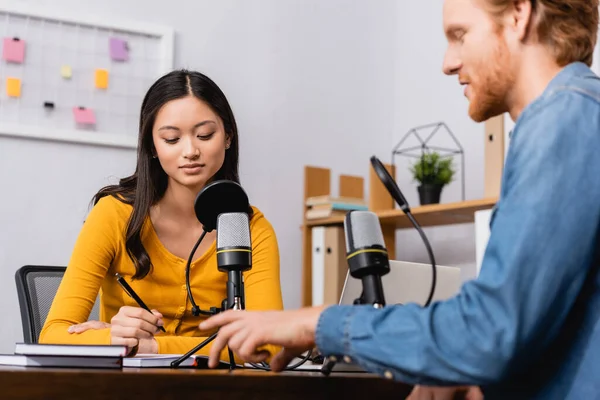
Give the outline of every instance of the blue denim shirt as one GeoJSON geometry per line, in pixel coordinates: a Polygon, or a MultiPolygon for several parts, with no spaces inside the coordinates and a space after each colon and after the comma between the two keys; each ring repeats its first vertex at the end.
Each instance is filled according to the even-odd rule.
{"type": "Polygon", "coordinates": [[[541,96],[526,107],[515,125],[505,165],[500,198],[493,213],[490,237],[478,279],[464,283],[456,297],[424,307],[413,304],[375,309],[369,306],[333,306],[323,312],[317,325],[316,344],[324,355],[348,356],[366,370],[409,383],[438,385],[469,384],[481,386],[486,399],[600,399],[600,79],[583,63],[574,63],[565,67],[551,82],[541,96]]]}

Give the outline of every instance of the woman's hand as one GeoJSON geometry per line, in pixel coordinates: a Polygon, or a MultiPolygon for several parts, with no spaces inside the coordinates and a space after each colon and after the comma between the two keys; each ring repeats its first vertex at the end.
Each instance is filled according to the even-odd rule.
{"type": "Polygon", "coordinates": [[[68,333],[80,333],[84,332],[88,330],[98,330],[112,327],[111,324],[100,321],[92,320],[86,322],[70,326],[68,329],[68,333]]]}
{"type": "Polygon", "coordinates": [[[111,320],[111,344],[125,345],[131,348],[139,345],[138,353],[157,353],[158,347],[153,335],[160,331],[158,327],[163,325],[163,315],[154,309],[151,313],[141,308],[136,307],[122,306],[119,311],[111,320]]]}

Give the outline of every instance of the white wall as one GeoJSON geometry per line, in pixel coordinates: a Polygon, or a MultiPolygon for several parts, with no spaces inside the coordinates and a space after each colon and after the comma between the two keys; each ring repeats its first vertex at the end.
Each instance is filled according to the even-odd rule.
{"type": "MultiPolygon", "coordinates": [[[[442,64],[446,46],[442,25],[442,2],[420,1],[397,2],[396,17],[397,30],[394,50],[396,58],[394,132],[390,149],[412,128],[434,122],[445,122],[457,138],[464,150],[465,164],[465,199],[480,199],[483,195],[483,152],[484,126],[473,122],[467,115],[468,103],[456,76],[448,77],[442,73],[442,64]]],[[[448,226],[424,229],[434,249],[437,263],[442,265],[461,266],[464,279],[475,275],[475,253],[473,224],[448,226]]],[[[397,258],[409,261],[428,262],[427,254],[416,231],[408,228],[397,233],[397,258]]],[[[412,181],[408,166],[411,159],[396,156],[398,183],[412,208],[419,205],[417,183],[412,181]]],[[[457,174],[455,181],[443,189],[441,202],[461,201],[461,174],[457,174]]],[[[445,147],[452,146],[449,135],[437,133],[429,144],[445,147]]],[[[455,166],[461,166],[457,156],[455,166]]],[[[391,162],[389,154],[386,159],[391,162]]]]}
{"type": "MultiPolygon", "coordinates": [[[[88,14],[109,15],[118,13],[120,17],[171,26],[176,30],[175,66],[197,69],[211,76],[222,88],[230,100],[240,128],[242,183],[249,193],[252,202],[264,212],[277,230],[281,253],[281,278],[285,307],[299,307],[301,274],[300,227],[302,215],[303,165],[308,164],[333,168],[333,174],[346,173],[367,176],[369,155],[387,155],[394,122],[394,87],[390,84],[394,75],[395,0],[373,2],[341,0],[272,0],[170,1],[168,7],[160,0],[113,0],[95,1],[65,0],[3,0],[1,4],[17,2],[48,6],[88,14]]],[[[0,353],[13,351],[13,343],[22,339],[14,277],[15,269],[26,264],[66,265],[92,195],[98,188],[134,171],[135,151],[0,137],[0,178],[3,190],[0,200],[0,298],[4,323],[0,325],[0,353]]]]}

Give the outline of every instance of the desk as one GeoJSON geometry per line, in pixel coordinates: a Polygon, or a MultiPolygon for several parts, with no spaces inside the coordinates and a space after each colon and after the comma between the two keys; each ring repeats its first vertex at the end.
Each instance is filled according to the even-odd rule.
{"type": "Polygon", "coordinates": [[[253,370],[236,370],[231,373],[227,370],[165,369],[142,369],[126,368],[122,370],[0,367],[0,398],[5,399],[76,399],[81,400],[112,399],[164,399],[182,400],[195,399],[237,399],[241,400],[256,399],[300,399],[304,400],[323,399],[404,399],[410,392],[410,386],[371,375],[359,373],[334,373],[328,377],[323,376],[318,372],[286,372],[277,374],[269,372],[253,370]]]}

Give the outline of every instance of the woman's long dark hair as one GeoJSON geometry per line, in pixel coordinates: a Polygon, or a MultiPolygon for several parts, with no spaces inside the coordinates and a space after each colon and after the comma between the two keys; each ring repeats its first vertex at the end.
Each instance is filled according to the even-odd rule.
{"type": "Polygon", "coordinates": [[[238,166],[239,153],[237,125],[231,108],[223,92],[210,78],[198,72],[185,70],[175,70],[161,77],[151,86],[144,98],[141,108],[136,169],[133,175],[121,179],[117,185],[110,185],[101,189],[92,199],[94,205],[103,197],[111,195],[123,202],[132,206],[133,210],[126,229],[126,249],[137,270],[132,279],[143,279],[149,272],[152,264],[148,254],[142,243],[141,236],[142,228],[149,214],[151,206],[155,205],[164,195],[168,184],[168,176],[162,168],[157,158],[153,158],[154,148],[152,131],[157,113],[167,102],[192,95],[210,106],[222,120],[225,132],[230,140],[230,147],[226,151],[223,165],[211,180],[226,179],[239,183],[238,166]]]}

